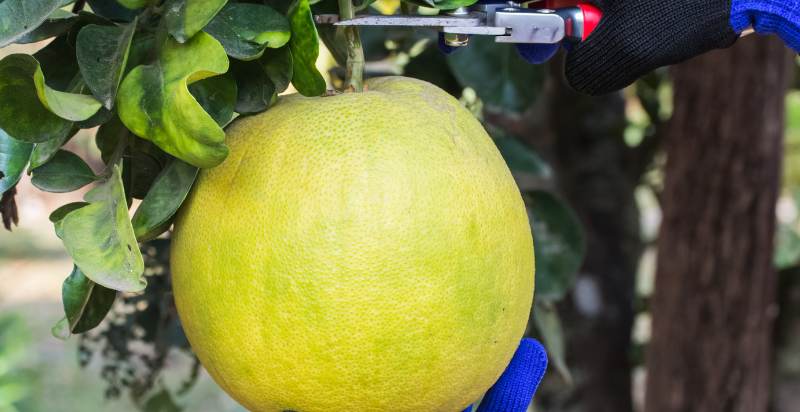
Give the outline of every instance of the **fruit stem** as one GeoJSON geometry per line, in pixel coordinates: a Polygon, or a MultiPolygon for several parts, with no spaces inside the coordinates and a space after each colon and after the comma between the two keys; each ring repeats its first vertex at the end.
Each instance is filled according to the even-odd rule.
{"type": "MultiPolygon", "coordinates": [[[[364,67],[365,63],[363,50],[358,28],[353,26],[343,27],[343,32],[346,43],[347,55],[345,78],[343,88],[346,91],[363,92],[363,83],[364,67]]],[[[341,20],[351,19],[355,17],[354,7],[351,0],[338,0],[339,8],[339,15],[341,20]]]]}

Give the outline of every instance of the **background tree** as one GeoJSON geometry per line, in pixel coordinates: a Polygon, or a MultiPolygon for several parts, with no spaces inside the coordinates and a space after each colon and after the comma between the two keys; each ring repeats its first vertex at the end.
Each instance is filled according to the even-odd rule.
{"type": "Polygon", "coordinates": [[[789,51],[777,40],[746,39],[732,49],[709,54],[674,68],[675,108],[666,139],[667,160],[663,198],[664,218],[659,239],[659,254],[655,293],[653,299],[654,334],[648,355],[647,409],[651,411],[767,411],[770,397],[773,322],[777,314],[776,291],[778,280],[773,264],[773,246],[776,199],[779,191],[785,95],[792,74],[789,51]]]}

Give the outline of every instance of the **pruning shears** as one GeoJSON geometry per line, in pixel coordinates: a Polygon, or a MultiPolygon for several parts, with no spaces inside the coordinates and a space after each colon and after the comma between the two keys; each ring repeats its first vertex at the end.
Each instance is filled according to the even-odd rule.
{"type": "Polygon", "coordinates": [[[327,14],[314,16],[317,23],[341,26],[408,27],[429,28],[439,31],[445,45],[451,47],[467,46],[470,35],[493,36],[498,43],[532,44],[556,44],[562,42],[576,43],[585,40],[598,25],[602,16],[601,11],[593,5],[575,0],[530,0],[525,2],[479,3],[469,7],[463,7],[434,16],[414,15],[363,15],[341,21],[337,15],[327,14]]]}

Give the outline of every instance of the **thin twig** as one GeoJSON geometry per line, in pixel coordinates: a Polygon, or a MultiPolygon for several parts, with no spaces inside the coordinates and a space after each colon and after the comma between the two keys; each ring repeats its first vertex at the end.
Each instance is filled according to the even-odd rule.
{"type": "MultiPolygon", "coordinates": [[[[350,26],[342,28],[346,44],[347,54],[347,58],[345,74],[345,79],[343,87],[344,91],[352,91],[359,92],[363,91],[363,81],[365,60],[361,40],[357,27],[350,26]]],[[[351,0],[338,0],[339,6],[339,14],[341,20],[352,19],[355,15],[353,5],[351,0]]]]}

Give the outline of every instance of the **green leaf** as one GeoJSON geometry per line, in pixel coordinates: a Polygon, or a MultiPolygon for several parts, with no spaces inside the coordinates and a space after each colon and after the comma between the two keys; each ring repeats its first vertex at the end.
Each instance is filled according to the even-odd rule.
{"type": "Polygon", "coordinates": [[[37,93],[37,87],[34,81],[34,74],[39,72],[38,63],[30,56],[22,54],[13,54],[0,61],[0,106],[0,127],[17,139],[28,142],[41,142],[61,137],[69,132],[72,123],[50,112],[45,105],[41,102],[37,93]]]}
{"type": "Polygon", "coordinates": [[[114,166],[112,176],[87,193],[84,199],[90,204],[69,213],[61,220],[56,223],[56,231],[74,262],[89,279],[107,288],[127,292],[135,292],[143,290],[146,285],[143,275],[144,265],[128,216],[128,210],[119,166],[114,166]]]}
{"type": "Polygon", "coordinates": [[[543,66],[532,66],[519,56],[513,44],[497,44],[491,36],[473,36],[470,40],[470,46],[449,55],[447,59],[449,65],[455,76],[464,87],[471,87],[486,104],[500,109],[521,112],[531,105],[541,89],[545,75],[543,66]]]}
{"type": "Polygon", "coordinates": [[[228,61],[224,49],[212,36],[201,32],[183,45],[169,38],[161,49],[158,59],[154,64],[136,67],[123,80],[117,99],[117,108],[120,118],[127,128],[137,135],[153,142],[165,151],[189,163],[202,168],[212,167],[222,162],[229,152],[224,143],[225,133],[189,92],[188,84],[228,71],[228,61]]]}
{"type": "Polygon", "coordinates": [[[564,203],[552,194],[544,191],[531,191],[523,194],[523,198],[529,209],[533,234],[536,266],[536,295],[539,300],[550,301],[556,301],[562,299],[574,284],[575,278],[584,258],[586,248],[582,226],[574,212],[564,203]]]}
{"type": "Polygon", "coordinates": [[[227,0],[167,0],[165,7],[166,12],[164,18],[169,32],[179,43],[185,43],[208,24],[227,2],[227,0]]]}
{"type": "Polygon", "coordinates": [[[125,68],[131,44],[136,27],[136,19],[131,23],[124,26],[103,26],[91,24],[82,28],[77,36],[76,53],[81,73],[87,85],[94,95],[104,104],[107,109],[111,109],[125,68]]]}
{"type": "Polygon", "coordinates": [[[179,160],[175,159],[163,170],[154,183],[152,187],[134,215],[132,221],[134,232],[138,240],[143,242],[155,238],[168,228],[165,224],[169,222],[183,202],[188,194],[196,178],[198,169],[179,160]]]}
{"type": "Polygon", "coordinates": [[[552,177],[553,173],[550,167],[538,154],[518,140],[514,138],[503,136],[498,136],[493,139],[495,143],[510,169],[515,172],[522,172],[530,174],[537,177],[546,178],[552,177]]]}
{"type": "Polygon", "coordinates": [[[75,128],[69,133],[62,137],[35,144],[32,151],[31,156],[29,171],[41,166],[50,160],[67,141],[77,133],[79,129],[75,128]]]}
{"type": "Polygon", "coordinates": [[[115,0],[87,0],[88,3],[95,14],[114,21],[129,22],[133,20],[141,11],[141,9],[137,10],[132,10],[123,6],[115,0]]]}
{"type": "Polygon", "coordinates": [[[272,8],[263,4],[241,3],[228,3],[204,29],[208,33],[215,37],[224,47],[228,55],[240,60],[252,60],[261,56],[266,48],[280,48],[289,41],[291,29],[287,18],[272,8]]]}
{"type": "Polygon", "coordinates": [[[89,166],[78,156],[71,152],[64,150],[58,150],[51,160],[43,165],[32,170],[32,176],[31,180],[32,184],[41,190],[56,193],[63,193],[76,190],[96,180],[97,176],[93,172],[89,166]]]}
{"type": "Polygon", "coordinates": [[[60,207],[54,211],[49,215],[49,220],[54,223],[61,221],[65,216],[71,212],[90,204],[86,202],[71,202],[60,207]]]}
{"type": "Polygon", "coordinates": [[[3,47],[14,42],[21,37],[37,28],[50,15],[61,6],[61,0],[5,0],[0,3],[0,47],[3,47]]]}
{"type": "Polygon", "coordinates": [[[43,23],[34,30],[29,32],[16,40],[16,43],[21,44],[35,43],[52,37],[59,36],[67,32],[75,23],[78,19],[77,15],[61,9],[57,9],[51,13],[43,23]]]}
{"type": "Polygon", "coordinates": [[[116,295],[116,291],[97,284],[84,275],[76,265],[70,275],[63,281],[62,290],[62,298],[64,310],[69,324],[71,333],[77,334],[86,332],[97,326],[105,317],[113,305],[116,295]]]}
{"type": "Polygon", "coordinates": [[[566,349],[563,326],[555,306],[551,304],[536,301],[532,316],[534,323],[542,338],[549,354],[550,360],[558,372],[567,383],[568,385],[572,385],[572,377],[566,362],[566,349]]]}
{"type": "Polygon", "coordinates": [[[282,47],[282,48],[266,51],[260,61],[268,78],[273,84],[275,89],[275,93],[281,93],[287,89],[292,79],[293,71],[293,57],[289,47],[282,47]]]}
{"type": "Polygon", "coordinates": [[[126,8],[133,10],[145,7],[154,1],[148,0],[117,0],[117,2],[126,8]]]}
{"type": "Polygon", "coordinates": [[[29,143],[16,140],[11,137],[0,128],[0,195],[16,185],[29,161],[33,145],[29,143]]]}
{"type": "Polygon", "coordinates": [[[235,80],[231,76],[227,75],[211,77],[194,83],[189,86],[189,90],[192,95],[209,115],[211,116],[220,127],[224,127],[232,120],[237,99],[237,89],[235,80]]]}
{"type": "Polygon", "coordinates": [[[308,0],[296,0],[290,8],[289,13],[292,35],[289,43],[293,60],[293,70],[292,83],[300,94],[307,96],[318,96],[324,94],[327,86],[324,79],[316,67],[316,61],[319,55],[319,42],[315,25],[308,0]]]}
{"type": "Polygon", "coordinates": [[[242,114],[251,114],[261,112],[267,109],[276,96],[275,85],[269,80],[260,59],[255,61],[246,61],[232,60],[230,71],[236,82],[237,92],[237,99],[235,107],[236,112],[242,114]]]}

